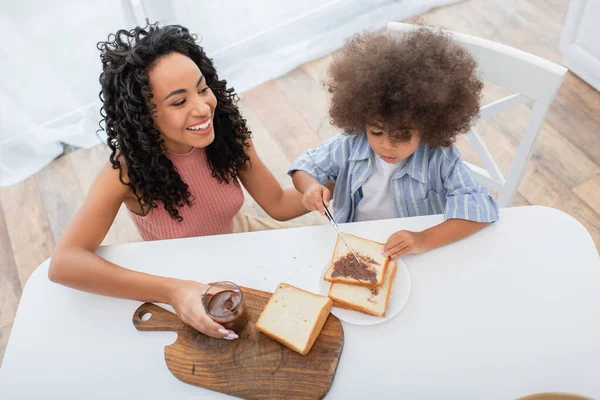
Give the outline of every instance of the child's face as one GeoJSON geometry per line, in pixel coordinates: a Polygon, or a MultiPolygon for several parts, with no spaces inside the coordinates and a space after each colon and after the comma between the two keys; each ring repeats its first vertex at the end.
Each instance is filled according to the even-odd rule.
{"type": "Polygon", "coordinates": [[[384,129],[382,124],[376,121],[374,121],[366,124],[366,132],[369,144],[373,151],[385,161],[389,163],[397,163],[410,157],[417,149],[420,143],[420,134],[418,129],[409,127],[405,128],[399,130],[400,135],[390,135],[390,132],[384,129]],[[392,139],[399,136],[410,138],[408,141],[399,141],[392,139]]]}
{"type": "Polygon", "coordinates": [[[153,101],[156,105],[156,111],[152,118],[164,141],[164,145],[167,150],[178,153],[187,153],[194,147],[204,148],[214,141],[213,118],[217,103],[216,97],[208,86],[198,66],[189,57],[174,52],[160,59],[157,63],[149,72],[150,85],[153,95],[153,101]]]}

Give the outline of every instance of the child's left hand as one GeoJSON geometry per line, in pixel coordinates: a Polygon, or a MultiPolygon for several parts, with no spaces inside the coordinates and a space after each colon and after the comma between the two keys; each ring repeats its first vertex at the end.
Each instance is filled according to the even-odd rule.
{"type": "Polygon", "coordinates": [[[406,254],[415,253],[420,253],[426,250],[425,247],[425,236],[423,232],[414,232],[405,230],[401,230],[391,235],[388,239],[383,249],[382,254],[391,258],[399,257],[406,254]]]}

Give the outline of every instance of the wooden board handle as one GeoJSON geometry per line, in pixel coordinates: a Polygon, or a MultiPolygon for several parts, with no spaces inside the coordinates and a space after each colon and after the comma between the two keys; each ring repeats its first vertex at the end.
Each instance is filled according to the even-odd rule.
{"type": "Polygon", "coordinates": [[[189,328],[177,315],[152,303],[144,303],[136,310],[132,318],[134,326],[140,331],[178,331],[185,330],[189,328]],[[151,314],[149,318],[148,318],[147,314],[151,314]]]}

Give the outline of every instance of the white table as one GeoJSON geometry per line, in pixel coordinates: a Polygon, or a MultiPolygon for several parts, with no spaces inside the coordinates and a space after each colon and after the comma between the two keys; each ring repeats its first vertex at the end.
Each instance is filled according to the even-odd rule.
{"type": "MultiPolygon", "coordinates": [[[[508,399],[537,392],[564,391],[600,398],[600,259],[589,234],[576,220],[561,212],[543,207],[503,208],[500,221],[464,241],[417,256],[404,257],[412,277],[412,295],[402,312],[386,323],[364,327],[344,323],[345,343],[339,367],[327,399],[370,398],[447,399],[508,399]]],[[[167,370],[162,348],[176,339],[173,332],[138,332],[130,320],[139,302],[113,299],[72,290],[49,282],[46,261],[33,273],[24,290],[0,372],[0,398],[142,398],[222,398],[226,396],[180,382],[167,370]]],[[[231,280],[246,286],[272,291],[282,280],[317,293],[320,273],[332,251],[336,235],[329,225],[288,230],[109,246],[100,249],[99,254],[123,266],[145,272],[201,281],[231,280]]],[[[442,221],[442,216],[426,217],[347,224],[342,230],[382,241],[392,232],[401,229],[420,230],[442,221]]]]}

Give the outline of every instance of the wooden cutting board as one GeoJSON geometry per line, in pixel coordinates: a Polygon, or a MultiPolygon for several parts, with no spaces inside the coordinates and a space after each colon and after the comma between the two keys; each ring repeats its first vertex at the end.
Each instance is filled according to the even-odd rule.
{"type": "Polygon", "coordinates": [[[170,371],[181,381],[208,389],[247,399],[319,399],[324,397],[332,383],[343,347],[344,337],[341,323],[334,315],[330,314],[319,336],[307,356],[302,356],[268,337],[256,329],[254,325],[272,293],[242,287],[250,321],[245,328],[238,333],[239,338],[232,341],[211,338],[184,324],[177,315],[151,303],[144,303],[134,312],[133,323],[139,331],[175,331],[179,334],[175,343],[165,347],[164,351],[166,363],[170,371]],[[151,312],[150,318],[145,321],[141,317],[151,312]]]}

